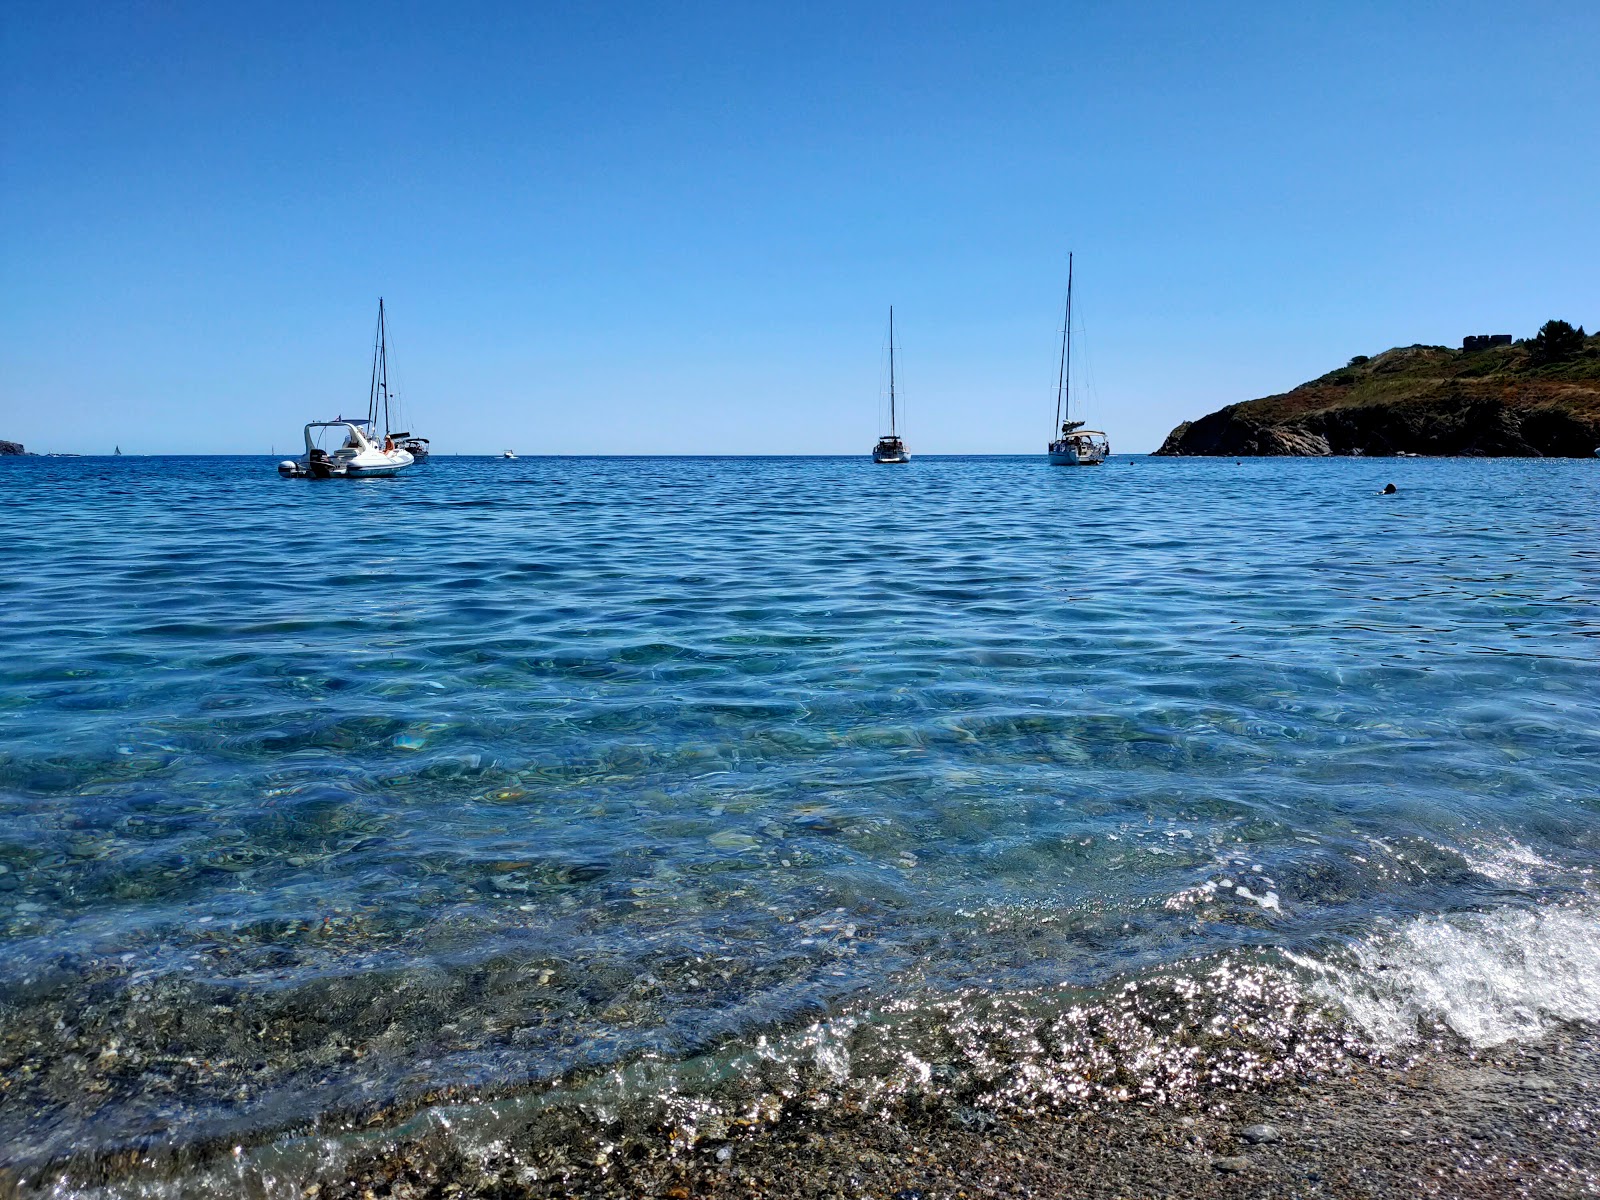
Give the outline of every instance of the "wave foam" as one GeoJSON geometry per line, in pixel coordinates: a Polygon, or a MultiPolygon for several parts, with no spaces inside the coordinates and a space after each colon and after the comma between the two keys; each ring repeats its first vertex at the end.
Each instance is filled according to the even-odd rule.
{"type": "Polygon", "coordinates": [[[1415,919],[1388,934],[1374,936],[1355,946],[1346,965],[1294,960],[1317,973],[1316,991],[1339,1005],[1379,1046],[1396,1047],[1418,1042],[1431,1032],[1451,1031],[1473,1046],[1484,1047],[1538,1037],[1550,1024],[1565,1021],[1600,1022],[1600,910],[1593,904],[1415,919]]]}

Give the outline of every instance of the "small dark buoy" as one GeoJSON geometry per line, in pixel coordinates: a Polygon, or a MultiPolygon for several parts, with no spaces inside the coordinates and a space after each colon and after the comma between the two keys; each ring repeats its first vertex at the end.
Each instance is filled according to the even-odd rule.
{"type": "Polygon", "coordinates": [[[1391,482],[1384,487],[1382,494],[1386,495],[1395,494],[1397,491],[1396,485],[1391,482]]]}

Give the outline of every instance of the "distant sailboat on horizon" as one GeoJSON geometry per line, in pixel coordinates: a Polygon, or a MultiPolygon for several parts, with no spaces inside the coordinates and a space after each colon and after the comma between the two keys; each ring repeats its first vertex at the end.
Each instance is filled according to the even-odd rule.
{"type": "Polygon", "coordinates": [[[872,452],[874,463],[909,463],[909,454],[903,441],[897,433],[894,349],[894,322],[892,304],[889,310],[889,404],[890,426],[889,433],[880,436],[872,452]]]}
{"type": "Polygon", "coordinates": [[[1069,270],[1065,321],[1058,377],[1056,420],[1061,436],[1048,444],[1048,460],[1051,465],[1100,465],[1110,453],[1108,437],[1104,432],[1082,428],[1086,422],[1070,420],[1070,405],[1073,269],[1073,255],[1069,251],[1069,270]]]}

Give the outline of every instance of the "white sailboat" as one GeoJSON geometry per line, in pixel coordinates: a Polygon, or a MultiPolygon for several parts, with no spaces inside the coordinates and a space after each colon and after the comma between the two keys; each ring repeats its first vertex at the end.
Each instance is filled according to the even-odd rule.
{"type": "Polygon", "coordinates": [[[889,312],[889,400],[890,432],[880,436],[872,453],[874,463],[909,463],[909,454],[904,443],[897,433],[894,352],[894,333],[893,310],[891,305],[889,312]]]}
{"type": "Polygon", "coordinates": [[[1048,444],[1048,460],[1051,465],[1100,465],[1111,454],[1108,438],[1105,432],[1083,428],[1086,422],[1070,420],[1070,380],[1072,317],[1073,257],[1069,251],[1069,273],[1063,341],[1059,368],[1056,419],[1061,436],[1048,444]]]}
{"type": "Polygon", "coordinates": [[[388,378],[385,308],[380,298],[367,416],[360,418],[336,417],[329,421],[310,422],[304,427],[305,455],[299,459],[286,459],[278,464],[278,471],[284,478],[349,478],[393,475],[414,462],[412,453],[396,443],[396,436],[390,432],[391,395],[388,378]],[[342,431],[342,443],[331,451],[321,445],[327,430],[342,431]]]}

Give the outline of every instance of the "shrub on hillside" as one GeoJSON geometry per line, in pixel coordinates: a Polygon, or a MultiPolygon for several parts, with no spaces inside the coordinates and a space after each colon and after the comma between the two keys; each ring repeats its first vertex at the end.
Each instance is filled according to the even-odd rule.
{"type": "Polygon", "coordinates": [[[1559,362],[1583,352],[1585,336],[1582,326],[1575,328],[1566,321],[1551,319],[1544,324],[1529,344],[1533,357],[1540,363],[1559,362]]]}

